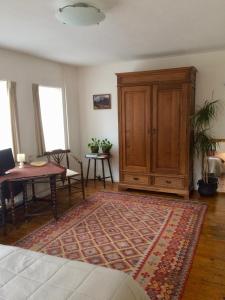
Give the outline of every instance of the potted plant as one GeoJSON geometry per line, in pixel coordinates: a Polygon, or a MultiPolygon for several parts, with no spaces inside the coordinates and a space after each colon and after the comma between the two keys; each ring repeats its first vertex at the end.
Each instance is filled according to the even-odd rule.
{"type": "Polygon", "coordinates": [[[100,145],[103,153],[105,154],[109,154],[111,149],[113,145],[108,139],[104,139],[102,140],[100,145]]]}
{"type": "Polygon", "coordinates": [[[210,133],[210,126],[212,121],[216,118],[218,105],[218,100],[210,101],[206,100],[201,108],[198,109],[192,117],[192,126],[194,135],[193,140],[193,148],[194,152],[201,160],[202,174],[202,178],[198,182],[198,190],[200,194],[204,196],[211,196],[215,194],[218,186],[218,178],[214,176],[208,172],[208,156],[216,151],[216,147],[217,145],[213,137],[210,133]]]}
{"type": "Polygon", "coordinates": [[[88,146],[91,150],[92,153],[97,153],[99,152],[100,140],[96,138],[92,138],[90,144],[89,142],[88,146]]]}

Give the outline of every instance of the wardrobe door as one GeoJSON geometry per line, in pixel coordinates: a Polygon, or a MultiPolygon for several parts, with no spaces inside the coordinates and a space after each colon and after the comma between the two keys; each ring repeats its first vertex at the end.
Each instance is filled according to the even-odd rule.
{"type": "Polygon", "coordinates": [[[129,172],[137,172],[144,173],[149,172],[150,157],[149,148],[150,117],[150,86],[140,86],[136,87],[121,87],[120,118],[120,145],[121,159],[120,164],[121,162],[122,171],[129,172]]]}
{"type": "Polygon", "coordinates": [[[187,154],[187,107],[186,86],[181,84],[170,84],[168,85],[157,85],[153,86],[153,101],[152,110],[153,114],[152,133],[152,172],[156,174],[175,174],[180,175],[185,174],[186,168],[187,154]]]}

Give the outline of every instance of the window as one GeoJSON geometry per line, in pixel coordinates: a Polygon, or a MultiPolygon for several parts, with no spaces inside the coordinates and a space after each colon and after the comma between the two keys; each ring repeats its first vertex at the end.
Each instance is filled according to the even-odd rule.
{"type": "Polygon", "coordinates": [[[7,82],[5,81],[0,81],[0,150],[9,148],[13,148],[12,145],[12,138],[11,123],[10,104],[7,89],[7,82]]]}
{"type": "Polygon", "coordinates": [[[65,133],[64,118],[63,104],[62,89],[60,88],[55,88],[49,87],[39,86],[39,97],[40,101],[41,115],[43,130],[46,151],[51,151],[57,149],[65,149],[66,139],[65,133]]]}

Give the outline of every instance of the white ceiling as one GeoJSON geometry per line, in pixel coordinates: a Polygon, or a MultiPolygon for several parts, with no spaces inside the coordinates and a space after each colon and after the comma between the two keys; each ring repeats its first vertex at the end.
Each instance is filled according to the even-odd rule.
{"type": "Polygon", "coordinates": [[[106,19],[99,25],[88,27],[73,27],[59,23],[55,17],[58,2],[54,0],[6,0],[0,2],[0,47],[17,50],[45,58],[65,63],[81,65],[96,64],[115,61],[165,55],[220,49],[225,48],[225,0],[101,0],[85,1],[99,7],[106,13],[106,19]]]}

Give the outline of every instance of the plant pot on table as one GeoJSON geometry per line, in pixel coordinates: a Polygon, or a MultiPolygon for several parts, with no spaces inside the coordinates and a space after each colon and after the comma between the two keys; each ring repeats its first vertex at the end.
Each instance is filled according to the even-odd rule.
{"type": "Polygon", "coordinates": [[[92,153],[98,153],[99,151],[99,146],[91,146],[90,148],[92,153]]]}
{"type": "Polygon", "coordinates": [[[110,151],[111,147],[106,147],[102,146],[102,153],[105,154],[109,155],[110,153],[110,151]]]}

